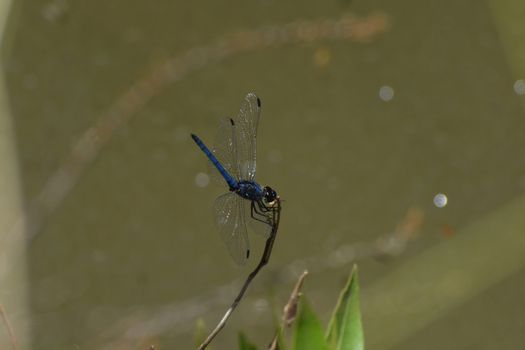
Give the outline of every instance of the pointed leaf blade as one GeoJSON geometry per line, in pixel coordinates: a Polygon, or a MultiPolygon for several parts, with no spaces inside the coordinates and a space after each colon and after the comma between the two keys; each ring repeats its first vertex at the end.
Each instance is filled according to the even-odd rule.
{"type": "Polygon", "coordinates": [[[201,318],[199,318],[196,323],[194,334],[194,342],[196,349],[206,338],[206,328],[204,320],[201,318]]]}
{"type": "Polygon", "coordinates": [[[354,265],[351,275],[345,287],[342,291],[329,323],[326,335],[326,339],[332,348],[338,350],[364,350],[364,341],[359,302],[359,285],[357,271],[357,267],[354,265]]]}
{"type": "Polygon", "coordinates": [[[252,343],[248,340],[244,333],[240,332],[242,333],[239,333],[239,339],[238,337],[239,343],[239,350],[257,350],[257,347],[252,343]]]}
{"type": "Polygon", "coordinates": [[[305,298],[301,298],[299,314],[295,322],[295,329],[293,341],[293,349],[298,350],[328,350],[329,348],[324,336],[321,324],[312,310],[305,298]]]}

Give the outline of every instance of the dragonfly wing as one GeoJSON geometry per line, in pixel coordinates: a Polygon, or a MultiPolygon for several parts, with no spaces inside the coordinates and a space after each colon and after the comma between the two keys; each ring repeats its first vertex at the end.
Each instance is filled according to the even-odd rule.
{"type": "MultiPolygon", "coordinates": [[[[216,137],[214,146],[211,150],[212,152],[229,174],[233,176],[237,181],[239,178],[239,169],[236,157],[235,142],[234,144],[233,134],[234,130],[232,125],[230,119],[222,119],[219,126],[216,137]]],[[[212,180],[217,184],[224,185],[225,180],[221,174],[211,162],[207,162],[208,172],[212,180]]]]}
{"type": "Polygon", "coordinates": [[[245,264],[249,254],[249,244],[245,219],[245,208],[247,201],[243,199],[232,191],[217,198],[214,204],[214,208],[215,220],[219,230],[220,235],[227,247],[232,257],[237,264],[241,265],[245,264]]]}
{"type": "Polygon", "coordinates": [[[256,172],[256,143],[257,131],[260,115],[261,106],[260,99],[253,93],[248,93],[241,104],[240,109],[235,125],[235,140],[237,151],[237,160],[239,168],[239,173],[240,179],[247,180],[254,180],[256,172]]]}

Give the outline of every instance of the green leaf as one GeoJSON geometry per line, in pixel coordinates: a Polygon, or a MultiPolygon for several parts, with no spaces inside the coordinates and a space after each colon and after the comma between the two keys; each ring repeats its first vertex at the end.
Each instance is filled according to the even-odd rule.
{"type": "Polygon", "coordinates": [[[204,320],[201,318],[199,318],[196,323],[195,331],[194,335],[195,345],[196,349],[206,338],[206,328],[204,320]]]}
{"type": "MultiPolygon", "coordinates": [[[[286,343],[284,339],[283,329],[279,326],[278,326],[275,331],[276,332],[275,334],[277,342],[277,348],[275,349],[282,350],[286,350],[286,343]]],[[[273,340],[272,338],[272,344],[273,342],[274,338],[273,340]]]]}
{"type": "Polygon", "coordinates": [[[328,350],[329,348],[324,336],[321,323],[319,321],[304,297],[301,298],[299,313],[295,323],[295,329],[293,341],[293,349],[298,350],[328,350]]]}
{"type": "Polygon", "coordinates": [[[326,335],[326,339],[333,349],[338,350],[364,350],[364,340],[362,326],[359,303],[359,287],[357,271],[357,266],[354,265],[351,275],[345,287],[341,293],[339,299],[329,323],[326,335]]]}
{"type": "Polygon", "coordinates": [[[284,337],[283,330],[281,329],[279,329],[278,334],[278,349],[281,350],[286,350],[287,347],[286,344],[284,337]]]}
{"type": "Polygon", "coordinates": [[[239,349],[242,350],[257,350],[257,348],[253,343],[249,342],[246,336],[245,336],[243,332],[239,333],[239,349]]]}

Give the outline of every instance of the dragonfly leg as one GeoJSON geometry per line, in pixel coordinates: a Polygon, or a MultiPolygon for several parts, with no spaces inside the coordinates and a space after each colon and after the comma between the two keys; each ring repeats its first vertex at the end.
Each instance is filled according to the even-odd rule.
{"type": "Polygon", "coordinates": [[[262,201],[258,201],[254,203],[254,205],[255,211],[260,215],[267,217],[267,213],[271,212],[272,210],[272,208],[267,207],[262,201]]]}
{"type": "Polygon", "coordinates": [[[270,221],[268,216],[264,214],[265,213],[261,210],[260,203],[258,202],[252,201],[251,204],[251,217],[255,220],[261,222],[270,226],[272,226],[272,224],[270,221]]]}
{"type": "Polygon", "coordinates": [[[251,206],[251,217],[255,220],[262,222],[268,225],[273,228],[275,224],[275,218],[278,211],[277,207],[269,207],[265,205],[262,201],[252,201],[251,206]],[[257,215],[259,217],[254,217],[257,215]]]}
{"type": "Polygon", "coordinates": [[[261,201],[257,201],[257,206],[260,211],[260,212],[265,213],[273,212],[275,208],[267,206],[261,201]]]}

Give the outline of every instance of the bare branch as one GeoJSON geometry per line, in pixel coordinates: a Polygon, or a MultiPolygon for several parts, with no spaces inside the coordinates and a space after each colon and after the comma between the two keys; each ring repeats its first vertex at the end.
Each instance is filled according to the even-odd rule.
{"type": "MultiPolygon", "coordinates": [[[[283,327],[289,328],[295,320],[297,313],[298,303],[301,296],[302,295],[301,290],[304,283],[304,278],[308,275],[308,271],[305,269],[297,281],[288,301],[284,307],[282,320],[283,322],[283,327]]],[[[268,349],[271,350],[278,350],[278,343],[279,329],[275,335],[273,340],[268,349]]]]}
{"type": "Polygon", "coordinates": [[[237,306],[242,299],[251,282],[262,268],[268,263],[279,226],[281,206],[279,197],[276,200],[276,208],[273,212],[273,227],[269,237],[266,242],[264,251],[262,255],[259,263],[253,271],[247,277],[239,293],[216,327],[209,335],[203,343],[199,346],[198,350],[203,350],[210,344],[215,337],[222,329],[237,306]]]}
{"type": "Polygon", "coordinates": [[[12,347],[15,350],[17,349],[17,341],[12,327],[11,326],[4,308],[2,304],[0,304],[0,314],[6,328],[8,332],[12,347]]]}

